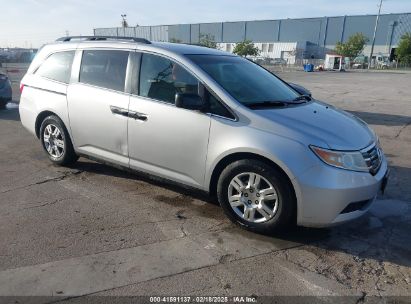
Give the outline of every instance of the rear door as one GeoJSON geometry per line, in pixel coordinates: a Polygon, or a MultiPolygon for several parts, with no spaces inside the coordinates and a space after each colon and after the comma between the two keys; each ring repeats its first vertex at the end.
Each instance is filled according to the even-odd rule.
{"type": "Polygon", "coordinates": [[[129,94],[125,94],[126,73],[130,52],[125,50],[86,49],[82,51],[78,82],[70,83],[67,92],[70,125],[75,147],[80,152],[128,167],[127,122],[127,116],[129,100],[129,94]]]}

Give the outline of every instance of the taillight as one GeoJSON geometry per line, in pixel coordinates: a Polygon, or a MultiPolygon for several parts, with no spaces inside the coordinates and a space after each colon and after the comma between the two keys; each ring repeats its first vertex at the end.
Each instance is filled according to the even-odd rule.
{"type": "Polygon", "coordinates": [[[22,94],[23,90],[25,85],[21,83],[20,86],[20,94],[22,94]]]}

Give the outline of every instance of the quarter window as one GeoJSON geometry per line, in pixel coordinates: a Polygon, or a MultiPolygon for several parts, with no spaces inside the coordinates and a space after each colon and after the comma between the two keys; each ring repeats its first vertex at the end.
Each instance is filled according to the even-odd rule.
{"type": "Polygon", "coordinates": [[[75,52],[73,51],[66,51],[62,52],[55,53],[49,56],[36,71],[35,74],[49,79],[65,83],[69,83],[71,74],[71,68],[75,52]]]}
{"type": "Polygon", "coordinates": [[[231,119],[235,119],[235,118],[220,102],[214,95],[208,92],[207,91],[208,96],[209,106],[209,112],[212,114],[219,115],[217,116],[225,117],[231,119]]]}
{"type": "Polygon", "coordinates": [[[147,97],[173,104],[175,103],[175,97],[176,93],[193,93],[198,94],[198,87],[199,83],[197,79],[193,76],[184,68],[180,65],[166,58],[150,54],[143,54],[141,66],[139,92],[140,96],[147,97]]]}
{"type": "Polygon", "coordinates": [[[85,50],[83,53],[80,74],[80,82],[118,91],[124,91],[127,65],[129,52],[125,51],[109,50],[85,50]]]}

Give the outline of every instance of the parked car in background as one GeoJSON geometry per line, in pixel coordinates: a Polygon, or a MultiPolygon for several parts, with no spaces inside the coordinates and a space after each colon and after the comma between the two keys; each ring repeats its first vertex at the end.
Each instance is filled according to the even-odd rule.
{"type": "Polygon", "coordinates": [[[287,65],[287,60],[286,60],[282,58],[273,58],[269,60],[269,64],[276,65],[287,65]]]}
{"type": "Polygon", "coordinates": [[[260,65],[268,64],[269,62],[269,58],[261,56],[249,56],[246,58],[260,65]]]}
{"type": "Polygon", "coordinates": [[[8,102],[12,100],[12,90],[11,83],[7,75],[3,74],[0,73],[0,108],[4,108],[8,102]]]}
{"type": "Polygon", "coordinates": [[[218,200],[227,216],[234,222],[250,230],[266,233],[277,231],[293,224],[320,227],[342,223],[359,217],[367,212],[380,190],[384,190],[388,176],[387,162],[375,133],[359,118],[310,97],[310,92],[298,86],[289,84],[260,66],[239,56],[213,49],[189,45],[154,42],[139,38],[83,37],[81,42],[66,36],[58,42],[43,47],[32,63],[21,83],[21,99],[19,108],[22,124],[39,139],[50,160],[57,165],[67,165],[75,162],[81,155],[129,169],[147,173],[208,192],[218,200]]]}
{"type": "MultiPolygon", "coordinates": [[[[384,56],[380,54],[376,54],[378,55],[373,56],[371,63],[371,68],[383,69],[387,69],[391,67],[391,64],[388,56],[384,56]]],[[[355,58],[354,59],[352,63],[352,68],[357,69],[364,69],[368,68],[369,62],[369,57],[364,55],[360,55],[355,58]]]]}
{"type": "Polygon", "coordinates": [[[362,55],[358,55],[360,56],[355,57],[352,62],[352,68],[357,69],[364,69],[368,68],[368,56],[362,55]]]}

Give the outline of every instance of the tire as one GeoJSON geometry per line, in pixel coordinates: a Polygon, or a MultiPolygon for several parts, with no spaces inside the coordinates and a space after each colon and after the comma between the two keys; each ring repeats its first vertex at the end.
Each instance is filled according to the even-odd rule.
{"type": "Polygon", "coordinates": [[[1,110],[6,108],[7,102],[2,100],[0,100],[0,108],[1,110]]]}
{"type": "Polygon", "coordinates": [[[285,228],[295,223],[296,205],[296,201],[293,188],[288,179],[280,170],[262,161],[250,159],[245,159],[233,162],[224,169],[221,174],[217,186],[217,197],[224,211],[231,221],[249,230],[265,234],[271,234],[275,232],[279,232],[285,228]],[[255,184],[247,182],[247,174],[250,181],[253,173],[255,184]],[[233,197],[230,204],[229,196],[233,197]],[[243,191],[237,191],[242,186],[243,191]],[[253,214],[254,220],[250,215],[253,214]],[[250,211],[247,209],[255,209],[250,211]]]}
{"type": "Polygon", "coordinates": [[[72,164],[78,160],[78,157],[75,152],[69,135],[67,130],[60,118],[54,115],[50,115],[44,119],[40,127],[40,137],[42,146],[49,158],[53,163],[57,165],[64,166],[72,164]]]}

